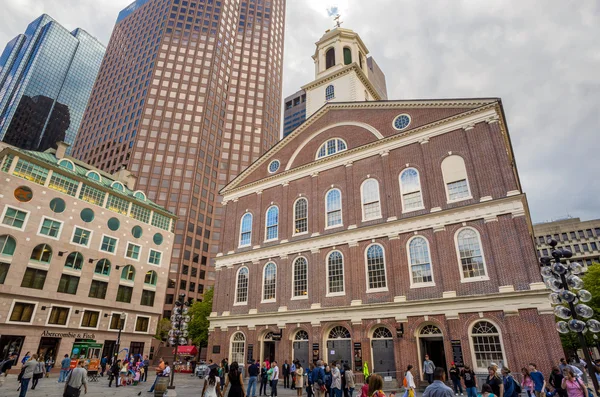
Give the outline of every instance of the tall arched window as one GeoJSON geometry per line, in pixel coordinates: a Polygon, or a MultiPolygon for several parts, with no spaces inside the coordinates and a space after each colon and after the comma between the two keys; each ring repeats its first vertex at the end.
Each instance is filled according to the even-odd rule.
{"type": "Polygon", "coordinates": [[[50,263],[52,256],[52,250],[50,246],[46,244],[40,244],[33,249],[30,259],[32,261],[48,264],[50,263]]]}
{"type": "Polygon", "coordinates": [[[332,251],[327,258],[327,294],[344,294],[344,274],[343,257],[340,251],[332,251]]]}
{"type": "Polygon", "coordinates": [[[274,240],[278,238],[278,227],[279,211],[277,206],[272,206],[267,210],[266,219],[266,240],[274,240]]]}
{"type": "Polygon", "coordinates": [[[4,235],[0,236],[0,254],[8,256],[13,256],[14,253],[16,249],[16,241],[12,236],[8,235],[4,235]]]}
{"type": "Polygon", "coordinates": [[[420,178],[418,171],[414,168],[406,168],[400,175],[400,183],[401,199],[404,213],[406,212],[424,208],[422,193],[421,191],[420,178]]]}
{"type": "Polygon", "coordinates": [[[294,261],[293,272],[293,298],[303,297],[307,297],[307,277],[308,271],[307,260],[303,257],[299,257],[294,261]]]}
{"type": "Polygon", "coordinates": [[[135,278],[135,269],[132,265],[128,265],[123,268],[121,275],[121,280],[131,281],[133,282],[135,278]]]}
{"type": "Polygon", "coordinates": [[[78,252],[71,252],[67,257],[65,261],[65,267],[74,269],[75,270],[81,270],[84,262],[84,258],[82,254],[78,252]]]}
{"type": "Polygon", "coordinates": [[[100,259],[96,264],[94,272],[97,274],[101,275],[106,276],[110,275],[111,265],[110,261],[107,259],[100,259]]]}
{"type": "Polygon", "coordinates": [[[339,189],[330,189],[326,195],[326,227],[333,227],[338,226],[343,224],[342,219],[342,204],[341,193],[339,189]]]}
{"type": "Polygon", "coordinates": [[[234,362],[242,363],[246,361],[244,361],[245,353],[245,338],[244,333],[238,332],[232,335],[230,352],[231,352],[230,362],[234,362]]]}
{"type": "Polygon", "coordinates": [[[441,165],[448,201],[458,201],[471,198],[471,193],[469,187],[466,168],[463,158],[456,155],[452,155],[447,157],[443,160],[441,165]]]}
{"type": "Polygon", "coordinates": [[[352,56],[351,49],[347,47],[346,46],[343,50],[344,60],[344,64],[347,65],[351,64],[352,62],[352,56]]]}
{"type": "Polygon", "coordinates": [[[408,248],[411,277],[411,285],[420,285],[424,284],[429,285],[433,285],[433,280],[428,241],[422,237],[414,237],[409,241],[408,248]]]}
{"type": "Polygon", "coordinates": [[[156,272],[152,270],[146,272],[144,280],[144,284],[156,286],[157,282],[157,272],[156,272]]]}
{"type": "Polygon", "coordinates": [[[247,246],[251,244],[252,222],[252,213],[247,213],[242,216],[241,222],[240,237],[240,244],[239,242],[240,247],[247,246]]]}
{"type": "Polygon", "coordinates": [[[488,321],[479,321],[472,326],[471,335],[472,350],[475,357],[475,365],[476,369],[485,370],[492,362],[497,364],[500,366],[507,366],[503,352],[503,347],[499,331],[495,325],[488,321]]]}
{"type": "Polygon", "coordinates": [[[328,101],[335,98],[335,89],[333,85],[330,85],[326,87],[326,101],[328,101]]]}
{"type": "Polygon", "coordinates": [[[375,244],[368,247],[366,251],[367,285],[367,290],[382,290],[387,288],[385,263],[383,247],[377,244],[375,244]]]}
{"type": "Polygon", "coordinates": [[[243,267],[238,270],[236,281],[236,287],[235,304],[244,304],[248,302],[248,295],[249,275],[249,271],[247,267],[243,267]]]}
{"type": "Polygon", "coordinates": [[[335,66],[336,61],[335,58],[335,50],[333,47],[326,51],[326,69],[328,69],[334,66],[335,66]]]}
{"type": "Polygon", "coordinates": [[[487,275],[485,262],[479,234],[475,229],[469,228],[464,228],[457,233],[456,238],[457,249],[461,267],[461,278],[465,281],[473,281],[483,279],[487,279],[487,275]]]}
{"type": "Polygon", "coordinates": [[[379,182],[375,179],[371,178],[366,180],[365,180],[361,186],[362,206],[363,220],[368,220],[381,218],[381,210],[379,188],[379,182]]]}
{"type": "Polygon", "coordinates": [[[276,280],[277,272],[276,265],[271,262],[266,264],[263,271],[263,301],[276,301],[276,280]]]}
{"type": "Polygon", "coordinates": [[[305,198],[299,198],[294,205],[294,234],[299,234],[307,232],[308,228],[308,219],[307,214],[308,200],[305,198]]]}

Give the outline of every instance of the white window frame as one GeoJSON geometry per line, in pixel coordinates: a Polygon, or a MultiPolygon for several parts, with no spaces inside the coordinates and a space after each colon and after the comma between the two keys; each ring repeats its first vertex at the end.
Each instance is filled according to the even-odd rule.
{"type": "Polygon", "coordinates": [[[410,285],[410,288],[419,288],[432,287],[436,285],[435,282],[434,269],[431,257],[431,245],[429,241],[425,236],[419,235],[415,235],[408,240],[405,248],[407,256],[410,285]],[[430,268],[432,280],[431,282],[422,282],[414,283],[412,275],[412,266],[411,259],[410,246],[411,242],[417,238],[421,238],[425,240],[428,249],[429,257],[430,268]]]}
{"type": "Polygon", "coordinates": [[[454,240],[455,248],[459,269],[461,283],[466,283],[473,282],[486,281],[490,280],[488,271],[487,266],[481,235],[477,229],[473,227],[469,226],[459,228],[454,235],[454,240]],[[467,229],[473,230],[477,236],[480,248],[485,276],[480,276],[468,278],[464,278],[463,270],[458,241],[458,236],[460,232],[467,229]]]}
{"type": "Polygon", "coordinates": [[[304,256],[297,256],[292,262],[291,271],[292,277],[291,300],[304,300],[308,299],[309,294],[308,269],[308,259],[304,256]],[[306,285],[307,283],[306,291],[306,295],[296,296],[294,295],[295,283],[296,280],[295,275],[295,268],[296,262],[300,259],[304,259],[306,263],[306,285]]]}
{"type": "Polygon", "coordinates": [[[261,294],[261,303],[269,303],[276,302],[277,300],[277,279],[278,273],[277,264],[272,261],[268,261],[263,267],[261,285],[262,283],[261,294]],[[273,264],[275,267],[275,294],[274,298],[268,299],[264,299],[265,287],[265,277],[266,269],[269,264],[273,264]]]}
{"type": "Polygon", "coordinates": [[[348,145],[346,141],[344,139],[340,138],[331,138],[329,139],[328,139],[320,145],[319,146],[315,155],[315,160],[323,159],[327,157],[336,155],[337,154],[348,150],[348,145]],[[335,141],[335,145],[336,149],[335,153],[331,154],[327,154],[327,143],[331,141],[335,141]],[[338,146],[339,142],[338,141],[344,142],[343,143],[345,147],[344,149],[338,150],[338,146]],[[319,154],[323,146],[325,146],[325,155],[319,157],[319,154]]]}
{"type": "Polygon", "coordinates": [[[48,306],[47,307],[48,313],[46,317],[46,319],[45,326],[50,327],[68,328],[73,310],[73,306],[70,306],[58,304],[52,304],[48,306]],[[49,321],[52,312],[52,308],[54,308],[55,307],[64,308],[68,308],[69,312],[67,317],[66,322],[64,325],[56,324],[50,324],[49,321]]]}
{"type": "Polygon", "coordinates": [[[241,266],[236,273],[235,278],[235,285],[234,302],[234,306],[244,306],[248,305],[249,298],[250,294],[250,281],[249,274],[250,276],[249,268],[246,266],[241,266]],[[248,272],[247,276],[248,278],[248,284],[246,287],[247,290],[246,295],[246,301],[242,302],[238,302],[239,277],[240,272],[245,268],[248,272]]]}
{"type": "Polygon", "coordinates": [[[97,183],[101,183],[102,181],[102,176],[99,172],[92,170],[88,170],[90,171],[86,172],[86,177],[91,180],[97,183]],[[94,173],[99,176],[99,180],[95,180],[95,179],[89,177],[90,172],[91,173],[94,173]]]}
{"type": "Polygon", "coordinates": [[[57,241],[60,240],[60,237],[62,233],[64,226],[64,222],[47,216],[42,216],[36,235],[43,238],[46,238],[57,241]],[[45,220],[48,220],[59,223],[60,225],[58,232],[56,237],[50,236],[51,235],[42,234],[41,231],[43,224],[45,220]]]}
{"type": "Polygon", "coordinates": [[[122,182],[118,181],[113,181],[110,185],[110,187],[116,191],[123,193],[127,192],[126,191],[126,188],[124,184],[122,182]],[[120,185],[123,189],[124,190],[115,189],[114,186],[116,185],[120,185]]]}
{"type": "Polygon", "coordinates": [[[325,263],[326,267],[326,297],[342,296],[346,295],[345,290],[346,292],[345,285],[345,260],[343,252],[339,250],[332,250],[326,255],[326,259],[325,263]],[[332,253],[337,252],[342,256],[342,284],[343,290],[340,292],[330,292],[329,275],[329,259],[332,253]]]}
{"type": "Polygon", "coordinates": [[[453,154],[448,156],[444,159],[440,165],[440,169],[441,168],[444,185],[447,200],[447,204],[455,203],[458,202],[472,199],[472,191],[470,187],[470,183],[468,175],[468,172],[465,161],[463,157],[455,154],[453,154]],[[444,170],[443,165],[444,161],[451,157],[455,157],[459,157],[462,161],[464,167],[465,179],[469,195],[458,199],[450,200],[449,190],[448,188],[448,184],[456,182],[463,179],[449,180],[448,181],[447,176],[444,170]]]}
{"type": "Polygon", "coordinates": [[[383,215],[380,191],[380,186],[379,181],[375,178],[370,177],[370,178],[365,179],[362,183],[360,188],[362,220],[364,222],[381,219],[383,215]],[[367,218],[365,212],[365,208],[366,202],[365,204],[364,189],[365,184],[372,181],[376,182],[377,188],[377,193],[378,199],[377,201],[379,209],[379,216],[377,217],[367,218]]]}
{"type": "Polygon", "coordinates": [[[232,362],[236,360],[233,357],[233,343],[240,343],[240,341],[236,341],[234,340],[235,336],[239,333],[240,334],[244,337],[244,346],[242,354],[242,357],[246,357],[248,339],[244,333],[240,331],[235,331],[231,336],[229,340],[229,362],[232,362]]]}
{"type": "Polygon", "coordinates": [[[100,239],[100,243],[98,249],[98,251],[112,255],[116,255],[117,253],[119,243],[119,239],[120,238],[105,234],[102,234],[102,238],[100,239]],[[115,248],[114,252],[113,252],[102,250],[102,247],[103,241],[105,237],[108,237],[116,240],[115,248]]]}
{"type": "Polygon", "coordinates": [[[138,334],[147,334],[149,333],[152,326],[151,327],[152,318],[151,316],[136,314],[136,315],[133,327],[132,332],[138,334]],[[139,317],[143,318],[147,318],[148,320],[148,327],[146,331],[136,331],[137,322],[139,317]]]}
{"type": "Polygon", "coordinates": [[[89,229],[76,225],[74,225],[70,239],[70,244],[80,247],[89,248],[91,244],[93,233],[93,231],[89,229]],[[77,228],[89,232],[88,244],[86,245],[80,244],[73,241],[74,240],[74,236],[77,228]]]}
{"type": "Polygon", "coordinates": [[[94,330],[98,330],[99,327],[101,322],[102,316],[102,310],[95,309],[89,308],[83,307],[85,308],[80,309],[81,316],[79,324],[79,328],[83,329],[94,330]],[[92,327],[84,326],[82,324],[85,312],[86,311],[100,312],[99,313],[98,321],[96,327],[92,327]]]}
{"type": "Polygon", "coordinates": [[[0,218],[0,226],[10,229],[15,230],[24,231],[26,228],[30,215],[30,211],[25,210],[18,207],[13,206],[9,205],[5,205],[4,209],[3,210],[2,215],[0,218]],[[4,225],[3,220],[6,215],[8,208],[27,213],[22,228],[19,228],[5,224],[4,225]]]}
{"type": "Polygon", "coordinates": [[[142,257],[142,246],[138,244],[132,243],[134,242],[127,241],[126,248],[124,254],[124,258],[125,258],[139,262],[141,257],[142,257]],[[139,247],[138,259],[129,256],[127,256],[129,245],[131,245],[139,247]]]}
{"type": "MultiPolygon", "coordinates": [[[[122,311],[111,311],[108,318],[107,331],[114,332],[119,332],[119,331],[118,327],[117,329],[110,328],[112,317],[114,314],[121,315],[122,311]]],[[[125,313],[125,318],[123,321],[123,331],[121,332],[125,332],[127,324],[127,321],[129,317],[129,313],[125,313]]]]}
{"type": "Polygon", "coordinates": [[[398,178],[399,182],[400,189],[400,193],[402,208],[402,213],[407,213],[424,209],[425,208],[424,203],[423,192],[423,188],[421,182],[420,174],[419,170],[414,167],[408,167],[401,171],[398,178]],[[417,174],[419,182],[419,192],[421,199],[422,206],[409,209],[405,209],[404,194],[409,194],[413,192],[404,193],[403,185],[402,180],[402,175],[409,170],[414,170],[417,174]]]}
{"type": "Polygon", "coordinates": [[[341,190],[338,188],[332,188],[328,189],[325,195],[325,230],[339,228],[344,226],[343,211],[343,199],[341,190]],[[329,211],[328,204],[328,197],[329,193],[334,190],[337,190],[340,194],[340,215],[341,223],[336,225],[330,226],[328,224],[328,215],[329,211]]]}
{"type": "Polygon", "coordinates": [[[163,251],[158,250],[154,249],[149,249],[147,264],[158,267],[161,267],[162,265],[162,260],[164,255],[163,251]],[[160,253],[160,262],[158,265],[150,262],[150,256],[153,251],[156,252],[160,253]]]}
{"type": "Polygon", "coordinates": [[[294,236],[298,236],[308,234],[308,226],[309,216],[308,198],[307,198],[303,196],[296,199],[293,204],[293,223],[292,227],[293,231],[292,235],[294,236]],[[296,204],[301,200],[305,200],[306,202],[306,209],[307,215],[306,219],[307,225],[306,231],[302,232],[296,232],[296,215],[297,217],[296,210],[296,204]]]}
{"type": "Polygon", "coordinates": [[[279,240],[279,232],[280,218],[281,220],[279,207],[277,205],[273,204],[268,207],[265,213],[265,229],[264,242],[270,242],[279,240]],[[268,221],[268,215],[269,211],[272,207],[277,209],[277,222],[276,226],[277,230],[277,236],[274,238],[268,239],[268,228],[269,230],[268,221]]]}
{"type": "Polygon", "coordinates": [[[485,372],[488,368],[478,368],[477,363],[473,341],[473,335],[481,335],[479,334],[473,334],[473,329],[476,324],[483,321],[488,322],[495,326],[498,331],[498,334],[502,350],[503,362],[503,366],[509,367],[508,366],[506,351],[506,346],[504,342],[502,330],[496,321],[491,320],[490,318],[484,317],[480,318],[478,317],[469,324],[468,329],[468,333],[469,345],[471,353],[471,362],[473,363],[472,370],[479,372],[485,372]]]}
{"type": "Polygon", "coordinates": [[[245,212],[240,219],[240,226],[239,239],[238,248],[247,247],[252,245],[253,218],[253,214],[250,212],[245,212]],[[244,218],[248,215],[249,215],[251,219],[250,224],[250,234],[249,243],[247,244],[242,244],[242,240],[243,228],[244,218]]]}
{"type": "Polygon", "coordinates": [[[30,301],[19,299],[13,299],[6,318],[5,323],[8,324],[24,325],[25,324],[33,324],[35,317],[37,313],[37,309],[39,302],[34,301],[30,301]],[[31,319],[29,322],[25,322],[11,321],[10,319],[16,303],[34,304],[34,308],[32,314],[31,319]]]}
{"type": "Polygon", "coordinates": [[[366,293],[370,293],[385,292],[389,290],[389,286],[387,278],[387,266],[386,259],[385,248],[382,244],[378,243],[372,243],[367,246],[364,251],[364,264],[366,279],[366,293]],[[383,263],[385,283],[386,287],[374,288],[370,288],[369,285],[368,260],[367,251],[373,246],[378,246],[382,249],[383,257],[383,263]]]}

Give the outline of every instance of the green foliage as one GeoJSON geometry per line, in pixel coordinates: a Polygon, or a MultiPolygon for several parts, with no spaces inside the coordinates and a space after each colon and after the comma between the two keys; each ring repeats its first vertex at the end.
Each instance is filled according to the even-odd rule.
{"type": "Polygon", "coordinates": [[[157,339],[163,341],[167,340],[168,336],[168,333],[172,326],[172,324],[170,320],[166,318],[162,318],[158,323],[157,326],[156,333],[153,337],[157,339]]]}
{"type": "Polygon", "coordinates": [[[191,316],[191,320],[189,323],[189,336],[192,340],[193,344],[199,347],[206,347],[208,344],[208,338],[209,316],[212,311],[213,295],[214,292],[212,288],[208,288],[203,295],[203,299],[192,304],[189,311],[189,315],[191,316]]]}

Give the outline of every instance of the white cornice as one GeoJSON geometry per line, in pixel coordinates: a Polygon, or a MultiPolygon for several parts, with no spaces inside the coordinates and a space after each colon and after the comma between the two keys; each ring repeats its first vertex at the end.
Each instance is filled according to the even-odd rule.
{"type": "Polygon", "coordinates": [[[237,264],[252,262],[278,257],[343,245],[355,242],[380,238],[384,238],[418,230],[438,229],[454,224],[487,218],[491,215],[500,215],[520,213],[524,210],[524,195],[520,195],[471,205],[467,206],[384,223],[370,226],[357,228],[295,242],[290,242],[244,252],[228,254],[216,257],[215,268],[231,267],[237,264]]]}
{"type": "Polygon", "coordinates": [[[317,79],[301,87],[303,90],[307,91],[327,83],[336,79],[353,71],[357,74],[357,76],[360,80],[365,86],[376,101],[380,101],[382,99],[374,86],[368,78],[368,77],[356,62],[346,65],[337,71],[317,79]]]}

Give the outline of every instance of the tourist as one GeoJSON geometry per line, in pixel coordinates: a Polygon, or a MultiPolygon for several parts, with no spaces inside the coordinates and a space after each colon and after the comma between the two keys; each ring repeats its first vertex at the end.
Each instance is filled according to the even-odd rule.
{"type": "Polygon", "coordinates": [[[325,375],[324,379],[325,387],[325,397],[332,397],[331,394],[331,386],[332,382],[331,367],[328,365],[324,365],[324,371],[325,375]]]}
{"type": "Polygon", "coordinates": [[[38,365],[37,355],[35,354],[29,358],[24,364],[21,369],[20,380],[20,392],[19,397],[25,397],[29,386],[29,384],[38,365]]]}
{"type": "Polygon", "coordinates": [[[403,385],[405,388],[405,392],[404,397],[415,397],[415,392],[416,386],[414,381],[414,377],[411,371],[413,369],[413,365],[408,365],[404,375],[403,385]]]}
{"type": "Polygon", "coordinates": [[[347,389],[348,397],[353,397],[353,394],[355,386],[355,377],[349,365],[348,364],[344,364],[344,371],[345,387],[346,391],[347,389]]]}
{"type": "Polygon", "coordinates": [[[522,380],[521,384],[522,390],[526,392],[527,393],[527,397],[532,397],[532,396],[534,389],[534,384],[531,378],[529,371],[529,369],[525,367],[523,367],[521,371],[522,371],[522,380]]]}
{"type": "Polygon", "coordinates": [[[553,389],[559,397],[568,397],[567,392],[562,386],[562,381],[564,377],[563,373],[560,370],[558,366],[553,366],[552,371],[548,379],[548,385],[553,388],[553,389]]]}
{"type": "Polygon", "coordinates": [[[482,394],[481,392],[482,397],[498,397],[500,396],[495,396],[492,391],[491,386],[488,384],[484,384],[482,387],[482,394]]]}
{"type": "Polygon", "coordinates": [[[148,392],[153,392],[159,378],[159,377],[163,376],[167,363],[162,360],[164,359],[160,358],[158,367],[155,368],[156,376],[155,380],[153,384],[148,392]]]}
{"type": "Polygon", "coordinates": [[[54,360],[52,356],[49,356],[46,361],[45,363],[46,369],[46,378],[50,377],[49,376],[49,374],[54,365],[54,360]]]}
{"type": "Polygon", "coordinates": [[[38,360],[38,362],[34,370],[32,380],[32,386],[31,390],[35,389],[40,379],[43,378],[46,373],[46,367],[43,356],[41,356],[38,360]]]}
{"type": "Polygon", "coordinates": [[[109,369],[109,383],[108,387],[110,388],[112,385],[113,380],[115,383],[115,387],[119,387],[119,375],[121,360],[118,360],[113,363],[109,369]]]}
{"type": "Polygon", "coordinates": [[[271,368],[272,372],[271,379],[271,397],[277,397],[277,386],[279,378],[279,368],[277,363],[274,359],[271,363],[271,368]]]}
{"type": "Polygon", "coordinates": [[[85,366],[85,360],[79,360],[77,367],[72,370],[69,375],[66,383],[63,396],[78,396],[80,391],[81,387],[84,387],[84,394],[87,394],[87,371],[84,366],[85,366]]]}
{"type": "Polygon", "coordinates": [[[332,392],[331,397],[342,397],[342,382],[341,375],[338,362],[334,361],[331,366],[331,385],[330,392],[332,392]]]}
{"type": "Polygon", "coordinates": [[[566,359],[565,358],[561,358],[560,360],[560,364],[558,366],[561,374],[563,374],[565,369],[568,367],[569,368],[573,371],[576,376],[581,377],[582,377],[583,374],[581,370],[575,366],[567,363],[566,359]]]}
{"type": "Polygon", "coordinates": [[[283,380],[284,385],[284,389],[286,389],[290,387],[290,372],[291,370],[287,360],[285,360],[283,365],[281,369],[283,380]]]}
{"type": "MultiPolygon", "coordinates": [[[[368,397],[387,397],[383,391],[383,380],[381,376],[377,374],[373,374],[369,377],[368,388],[368,397]]],[[[392,392],[389,397],[394,397],[396,392],[392,392]]]]}
{"type": "Polygon", "coordinates": [[[6,360],[0,362],[0,386],[2,386],[3,385],[9,370],[13,367],[12,366],[16,364],[17,357],[17,353],[11,352],[6,360]]]}
{"type": "Polygon", "coordinates": [[[498,375],[496,371],[496,367],[490,365],[488,368],[488,375],[485,383],[490,385],[492,389],[494,395],[498,397],[503,397],[504,388],[502,380],[498,375]]]}
{"type": "Polygon", "coordinates": [[[222,394],[231,397],[243,397],[247,394],[244,389],[244,384],[242,375],[239,368],[239,364],[235,361],[229,366],[229,371],[226,377],[226,382],[222,394]],[[226,392],[229,385],[231,385],[228,395],[226,392]]]}
{"type": "Polygon", "coordinates": [[[301,397],[304,384],[303,379],[304,381],[304,371],[300,362],[297,362],[297,365],[293,363],[292,365],[295,369],[294,373],[292,375],[292,384],[296,389],[297,393],[297,397],[301,397]]]}
{"type": "Polygon", "coordinates": [[[108,359],[107,355],[104,355],[101,360],[100,363],[101,373],[100,371],[100,376],[103,377],[105,372],[106,372],[106,368],[108,363],[108,359]]]}
{"type": "Polygon", "coordinates": [[[214,367],[210,369],[209,375],[205,377],[205,380],[202,391],[200,395],[204,397],[220,397],[222,396],[220,387],[217,387],[218,369],[214,367]]]}
{"type": "Polygon", "coordinates": [[[226,361],[222,360],[219,367],[218,372],[219,377],[220,381],[220,386],[222,390],[223,390],[225,383],[225,378],[227,374],[227,371],[225,366],[225,362],[226,361]]]}
{"type": "Polygon", "coordinates": [[[564,377],[561,384],[562,389],[565,389],[569,397],[587,397],[587,388],[581,378],[575,375],[574,371],[570,367],[566,367],[563,373],[564,377]]]}
{"type": "Polygon", "coordinates": [[[141,381],[142,381],[146,382],[147,380],[149,370],[150,362],[148,358],[148,355],[145,355],[142,363],[143,365],[143,371],[141,381]]]}
{"type": "Polygon", "coordinates": [[[61,368],[59,376],[58,382],[61,383],[65,381],[70,368],[71,361],[68,354],[65,354],[64,357],[61,362],[61,368]]]}
{"type": "Polygon", "coordinates": [[[296,389],[296,385],[295,387],[296,381],[296,372],[297,368],[296,363],[298,361],[294,360],[293,360],[291,365],[290,367],[291,383],[290,388],[292,389],[296,389]]]}
{"type": "Polygon", "coordinates": [[[543,397],[543,391],[546,385],[545,379],[543,375],[537,368],[536,364],[530,362],[529,367],[529,373],[530,377],[533,382],[534,390],[536,397],[543,397]]]}
{"type": "Polygon", "coordinates": [[[370,376],[367,376],[363,385],[361,388],[361,392],[360,397],[369,397],[369,384],[370,376]]]}
{"type": "Polygon", "coordinates": [[[306,387],[307,397],[314,397],[314,391],[313,389],[314,383],[312,379],[314,368],[315,370],[315,365],[311,362],[310,361],[308,368],[305,372],[306,382],[306,387]]]}
{"type": "Polygon", "coordinates": [[[322,360],[318,360],[315,367],[312,372],[312,382],[313,388],[312,386],[313,393],[315,397],[323,397],[326,390],[325,381],[325,372],[324,363],[322,360]]]}
{"type": "Polygon", "coordinates": [[[451,362],[451,366],[449,371],[451,380],[453,384],[453,388],[456,396],[457,395],[458,397],[459,391],[461,396],[463,396],[463,391],[461,383],[461,378],[459,369],[456,366],[454,362],[451,362]]]}
{"type": "Polygon", "coordinates": [[[430,385],[434,380],[434,376],[435,364],[429,359],[429,355],[425,354],[425,358],[423,365],[424,376],[430,385]]]}
{"type": "Polygon", "coordinates": [[[474,372],[469,365],[465,365],[465,366],[461,374],[463,378],[467,394],[468,397],[477,397],[477,390],[476,377],[474,372]]]}
{"type": "Polygon", "coordinates": [[[502,367],[501,371],[502,375],[502,378],[504,389],[503,397],[517,397],[518,393],[516,389],[516,382],[512,376],[510,369],[506,367],[502,367]]]}
{"type": "Polygon", "coordinates": [[[22,360],[21,359],[21,364],[25,364],[31,357],[29,350],[24,356],[22,360]]]}
{"type": "Polygon", "coordinates": [[[423,397],[454,397],[454,393],[452,389],[445,384],[446,376],[446,372],[444,368],[440,367],[435,367],[433,377],[433,382],[426,388],[423,394],[423,397]]]}
{"type": "Polygon", "coordinates": [[[260,372],[260,381],[259,396],[262,396],[267,394],[266,389],[268,381],[268,369],[267,371],[266,360],[262,365],[260,372]]]}
{"type": "Polygon", "coordinates": [[[249,379],[247,389],[248,397],[255,397],[256,387],[257,382],[260,369],[258,365],[258,363],[253,360],[252,360],[250,365],[248,368],[248,377],[249,379]]]}

